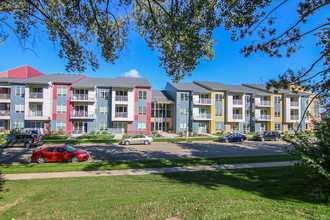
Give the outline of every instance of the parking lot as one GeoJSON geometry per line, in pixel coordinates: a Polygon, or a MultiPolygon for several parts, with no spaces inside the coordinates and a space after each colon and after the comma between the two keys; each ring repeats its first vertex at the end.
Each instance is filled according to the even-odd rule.
{"type": "MultiPolygon", "coordinates": [[[[159,159],[164,158],[172,159],[177,158],[209,157],[234,156],[272,154],[284,153],[283,147],[288,145],[282,141],[277,142],[273,141],[261,142],[251,141],[247,141],[243,143],[231,143],[207,142],[198,142],[188,143],[184,142],[176,143],[153,143],[150,145],[133,145],[127,146],[116,144],[94,144],[76,145],[75,148],[88,151],[91,156],[88,162],[110,161],[123,160],[159,159]]],[[[32,148],[28,149],[24,148],[14,147],[10,148],[0,149],[0,164],[26,164],[31,162],[30,158],[33,150],[39,148],[32,148]]]]}

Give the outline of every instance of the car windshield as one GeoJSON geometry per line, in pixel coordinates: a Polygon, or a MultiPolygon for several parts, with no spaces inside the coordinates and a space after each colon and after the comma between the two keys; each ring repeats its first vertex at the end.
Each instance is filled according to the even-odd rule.
{"type": "Polygon", "coordinates": [[[68,146],[64,146],[63,148],[67,150],[67,151],[71,153],[75,151],[76,151],[76,149],[72,147],[68,146]]]}
{"type": "Polygon", "coordinates": [[[231,137],[232,135],[233,134],[230,134],[226,135],[226,137],[231,137]]]}

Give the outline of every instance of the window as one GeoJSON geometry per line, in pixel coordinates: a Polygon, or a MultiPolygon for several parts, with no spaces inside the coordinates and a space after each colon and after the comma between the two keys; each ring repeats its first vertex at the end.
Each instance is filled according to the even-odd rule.
{"type": "Polygon", "coordinates": [[[250,116],[250,110],[245,110],[245,114],[248,119],[250,116]]]}
{"type": "Polygon", "coordinates": [[[188,94],[184,93],[181,93],[181,101],[188,101],[188,94]]]}
{"type": "Polygon", "coordinates": [[[108,123],[106,122],[100,122],[99,125],[99,130],[102,131],[108,130],[108,123]]]}
{"type": "Polygon", "coordinates": [[[15,91],[16,96],[23,96],[24,94],[24,90],[26,89],[22,86],[18,86],[17,88],[16,86],[16,93],[15,91]]]}
{"type": "Polygon", "coordinates": [[[181,108],[180,111],[180,115],[185,116],[183,115],[187,115],[187,108],[181,108]]]}
{"type": "Polygon", "coordinates": [[[125,90],[126,91],[121,90],[117,90],[116,92],[116,96],[127,96],[127,91],[125,90]]]}
{"type": "Polygon", "coordinates": [[[31,121],[31,123],[30,128],[33,129],[40,129],[41,127],[41,130],[44,126],[44,123],[40,121],[31,121]]]}
{"type": "Polygon", "coordinates": [[[245,98],[245,103],[250,103],[250,95],[246,95],[245,98]]]}
{"type": "Polygon", "coordinates": [[[248,123],[243,123],[243,133],[247,133],[250,132],[250,124],[248,123]]]}
{"type": "Polygon", "coordinates": [[[145,91],[139,91],[139,99],[147,99],[147,92],[145,91]]]}
{"type": "Polygon", "coordinates": [[[108,106],[101,106],[100,109],[100,114],[103,115],[107,115],[108,113],[108,106]]]}
{"type": "Polygon", "coordinates": [[[318,101],[314,101],[314,107],[317,108],[319,107],[319,102],[318,101]]]}
{"type": "Polygon", "coordinates": [[[222,116],[222,108],[216,108],[215,111],[215,116],[222,116]]]}
{"type": "Polygon", "coordinates": [[[315,111],[315,118],[319,118],[319,111],[315,111]]]}
{"type": "Polygon", "coordinates": [[[147,108],[146,107],[146,106],[139,106],[138,114],[141,115],[146,115],[147,108]]]}
{"type": "Polygon", "coordinates": [[[222,123],[220,122],[215,122],[215,130],[218,131],[222,131],[222,123]]]}
{"type": "Polygon", "coordinates": [[[57,90],[57,96],[67,96],[67,88],[62,87],[58,87],[57,90]]]}
{"type": "Polygon", "coordinates": [[[138,131],[146,131],[146,122],[138,122],[138,131]]]}
{"type": "Polygon", "coordinates": [[[24,129],[24,121],[15,121],[14,124],[14,128],[17,129],[24,129]]]}
{"type": "Polygon", "coordinates": [[[65,131],[66,129],[66,122],[64,121],[57,121],[56,124],[56,131],[65,131]]]}
{"type": "Polygon", "coordinates": [[[275,117],[281,117],[280,110],[275,110],[275,117]]]}
{"type": "Polygon", "coordinates": [[[280,131],[281,129],[281,124],[279,123],[275,123],[275,131],[280,131]]]}
{"type": "Polygon", "coordinates": [[[215,101],[222,101],[223,95],[221,94],[216,94],[215,97],[215,101]]]}
{"type": "Polygon", "coordinates": [[[274,97],[275,101],[275,104],[280,104],[281,98],[280,96],[276,96],[274,97]]]}
{"type": "Polygon", "coordinates": [[[187,126],[186,123],[180,123],[180,129],[182,130],[186,130],[187,126]]]}
{"type": "Polygon", "coordinates": [[[60,105],[62,104],[58,105],[57,106],[57,113],[66,113],[66,109],[67,109],[66,105],[60,105]]]}
{"type": "Polygon", "coordinates": [[[24,105],[22,104],[15,104],[15,112],[18,113],[24,113],[24,105]]]}
{"type": "MultiPolygon", "coordinates": [[[[100,98],[104,99],[108,99],[109,95],[109,91],[104,89],[101,89],[100,92],[100,98]]],[[[117,91],[116,92],[117,94],[117,91]]]]}

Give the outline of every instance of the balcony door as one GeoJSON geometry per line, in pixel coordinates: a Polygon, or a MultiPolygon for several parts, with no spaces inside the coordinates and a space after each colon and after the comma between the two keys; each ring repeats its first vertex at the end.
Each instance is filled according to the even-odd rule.
{"type": "Polygon", "coordinates": [[[42,116],[42,105],[36,104],[32,104],[30,110],[31,108],[31,116],[42,116]]]}
{"type": "Polygon", "coordinates": [[[81,121],[76,121],[73,123],[73,127],[74,133],[79,134],[83,133],[87,133],[87,122],[81,121]]]}
{"type": "Polygon", "coordinates": [[[84,113],[88,111],[88,106],[74,106],[74,109],[75,113],[79,113],[77,114],[81,113],[84,113]]]}

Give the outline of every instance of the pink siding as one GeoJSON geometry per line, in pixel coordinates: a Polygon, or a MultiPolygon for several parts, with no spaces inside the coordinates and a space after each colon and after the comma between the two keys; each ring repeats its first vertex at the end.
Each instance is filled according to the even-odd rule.
{"type": "Polygon", "coordinates": [[[151,133],[151,88],[140,87],[136,87],[135,92],[135,102],[134,111],[135,109],[134,121],[146,121],[146,131],[136,131],[136,133],[140,133],[149,134],[151,133]],[[138,101],[139,91],[147,91],[147,114],[145,115],[138,115],[138,101]]]}
{"type": "Polygon", "coordinates": [[[19,67],[9,70],[5,71],[0,73],[0,78],[6,77],[11,78],[29,78],[37,76],[46,75],[41,72],[27,65],[24,66],[20,67],[19,67]]]}

